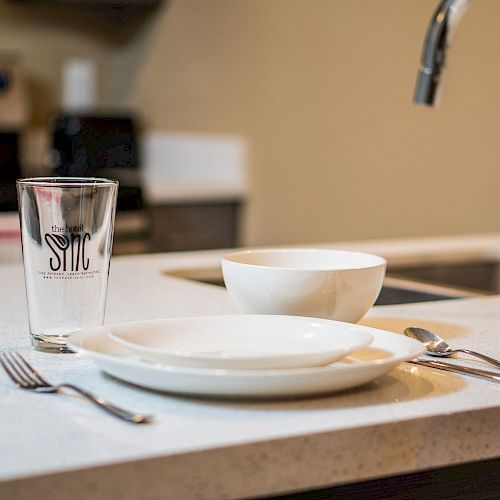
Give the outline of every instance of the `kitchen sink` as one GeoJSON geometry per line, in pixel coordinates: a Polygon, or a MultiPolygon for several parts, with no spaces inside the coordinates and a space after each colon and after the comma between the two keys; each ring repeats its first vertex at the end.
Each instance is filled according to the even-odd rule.
{"type": "Polygon", "coordinates": [[[388,275],[385,279],[382,288],[375,305],[386,305],[445,300],[475,297],[487,295],[485,292],[458,287],[454,287],[417,280],[412,280],[405,278],[401,278],[388,275]]]}
{"type": "Polygon", "coordinates": [[[405,279],[415,280],[438,285],[463,288],[480,293],[492,294],[500,293],[500,261],[492,259],[488,259],[449,261],[439,261],[426,263],[410,264],[390,264],[387,271],[388,275],[405,279]]]}
{"type": "MultiPolygon", "coordinates": [[[[445,300],[466,298],[486,295],[496,292],[492,289],[485,289],[489,283],[484,279],[483,287],[471,288],[466,287],[471,283],[466,278],[475,278],[474,270],[467,268],[467,272],[457,273],[457,267],[449,266],[444,273],[436,266],[427,266],[420,268],[416,266],[396,268],[398,275],[388,274],[385,279],[380,293],[375,305],[386,305],[445,300]],[[442,282],[434,282],[436,275],[440,278],[445,278],[453,282],[454,272],[465,278],[461,280],[456,279],[452,286],[442,282]],[[430,277],[434,279],[425,282],[421,277],[430,277]]],[[[224,286],[221,268],[186,268],[164,271],[168,275],[218,286],[224,286]]],[[[472,280],[474,285],[478,283],[472,280]]]]}

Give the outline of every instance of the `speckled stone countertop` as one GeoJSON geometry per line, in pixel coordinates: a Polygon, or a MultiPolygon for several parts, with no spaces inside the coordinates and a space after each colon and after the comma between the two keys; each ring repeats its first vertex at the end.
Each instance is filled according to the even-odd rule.
{"type": "MultiPolygon", "coordinates": [[[[121,405],[154,413],[157,419],[150,425],[132,426],[109,416],[77,397],[29,394],[16,389],[2,371],[0,377],[0,498],[75,499],[221,498],[259,496],[351,482],[477,460],[500,457],[500,384],[404,364],[364,387],[327,396],[284,401],[226,401],[185,397],[144,390],[118,381],[97,370],[91,361],[77,354],[47,354],[33,351],[29,345],[22,266],[7,265],[0,267],[0,316],[1,320],[0,349],[19,349],[50,379],[79,383],[121,405]],[[432,430],[439,426],[439,441],[432,430]]],[[[112,258],[106,323],[156,318],[234,313],[235,309],[224,289],[167,275],[165,271],[218,266],[221,251],[112,258]]],[[[500,352],[500,296],[373,308],[362,323],[400,333],[409,324],[433,327],[454,343],[498,356],[500,352]]],[[[422,241],[355,243],[329,246],[375,251],[391,259],[420,258],[431,259],[438,255],[499,256],[500,236],[486,236],[465,238],[422,241]]]]}

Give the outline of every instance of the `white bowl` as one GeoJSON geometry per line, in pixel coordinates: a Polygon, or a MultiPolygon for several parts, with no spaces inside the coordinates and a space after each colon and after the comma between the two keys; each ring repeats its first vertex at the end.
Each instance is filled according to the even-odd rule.
{"type": "Polygon", "coordinates": [[[313,249],[289,249],[266,249],[239,251],[225,255],[222,259],[222,268],[225,285],[234,302],[243,313],[252,314],[271,314],[309,316],[354,323],[359,321],[373,305],[380,291],[385,274],[386,262],[382,257],[371,254],[348,251],[313,249]]]}

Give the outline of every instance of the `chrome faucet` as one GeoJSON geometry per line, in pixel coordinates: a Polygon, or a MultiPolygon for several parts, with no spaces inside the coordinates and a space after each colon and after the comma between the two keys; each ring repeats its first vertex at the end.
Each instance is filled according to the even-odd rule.
{"type": "Polygon", "coordinates": [[[438,6],[430,22],[427,33],[423,49],[420,69],[418,73],[414,99],[415,103],[431,106],[435,104],[439,96],[440,85],[442,78],[442,70],[445,64],[446,51],[456,27],[466,9],[472,0],[442,0],[438,6]]]}

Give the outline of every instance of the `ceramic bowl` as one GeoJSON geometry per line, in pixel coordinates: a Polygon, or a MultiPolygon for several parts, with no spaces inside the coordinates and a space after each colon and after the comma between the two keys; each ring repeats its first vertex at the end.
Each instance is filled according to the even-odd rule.
{"type": "Polygon", "coordinates": [[[222,268],[225,285],[231,297],[241,312],[248,314],[271,314],[292,315],[316,317],[354,323],[359,321],[373,305],[381,289],[386,269],[386,262],[384,258],[371,254],[349,251],[314,249],[265,249],[238,251],[225,255],[222,259],[222,268]]]}

